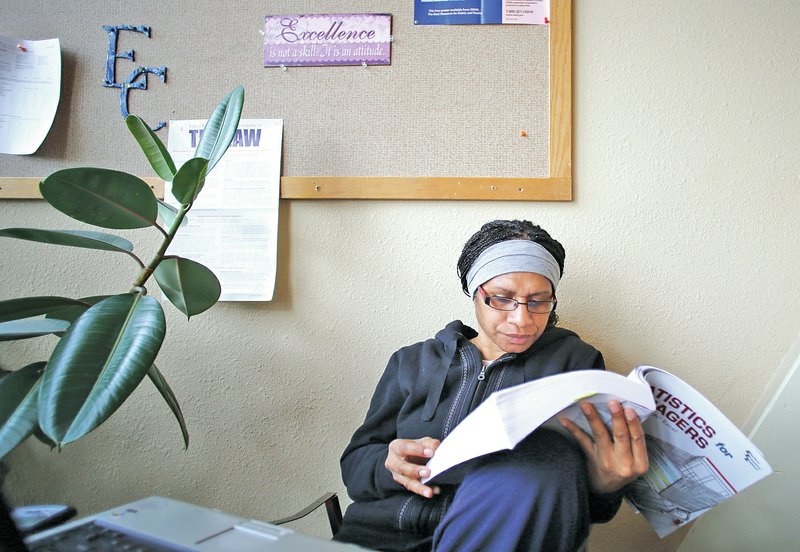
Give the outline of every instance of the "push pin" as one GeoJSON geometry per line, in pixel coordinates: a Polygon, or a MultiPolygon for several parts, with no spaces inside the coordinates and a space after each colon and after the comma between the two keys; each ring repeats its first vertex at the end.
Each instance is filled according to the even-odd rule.
{"type": "Polygon", "coordinates": [[[367,68],[368,66],[366,62],[364,61],[363,60],[361,64],[363,68],[367,68]]]}
{"type": "Polygon", "coordinates": [[[17,44],[16,47],[19,51],[23,52],[27,52],[27,48],[25,47],[21,44],[17,44]]]}
{"type": "Polygon", "coordinates": [[[287,70],[287,69],[286,65],[282,64],[281,63],[280,67],[282,71],[286,72],[287,70]]]}
{"type": "Polygon", "coordinates": [[[527,132],[524,130],[523,129],[520,133],[520,136],[524,138],[525,137],[527,137],[527,132]]]}

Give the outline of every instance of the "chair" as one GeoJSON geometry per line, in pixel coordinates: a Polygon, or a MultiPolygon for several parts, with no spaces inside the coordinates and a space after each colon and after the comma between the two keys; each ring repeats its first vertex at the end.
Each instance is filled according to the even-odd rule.
{"type": "MultiPolygon", "coordinates": [[[[342,514],[338,498],[336,492],[328,492],[317,499],[303,509],[292,515],[276,520],[269,522],[275,525],[280,525],[291,522],[306,516],[311,513],[324,504],[326,509],[327,515],[333,537],[338,533],[342,520],[342,514]]],[[[588,536],[577,552],[588,552],[588,547],[589,539],[588,536]]]]}
{"type": "Polygon", "coordinates": [[[338,533],[342,520],[342,514],[338,498],[336,492],[328,492],[317,499],[303,509],[289,516],[269,522],[275,525],[280,525],[291,522],[306,516],[324,504],[333,537],[338,533]]]}

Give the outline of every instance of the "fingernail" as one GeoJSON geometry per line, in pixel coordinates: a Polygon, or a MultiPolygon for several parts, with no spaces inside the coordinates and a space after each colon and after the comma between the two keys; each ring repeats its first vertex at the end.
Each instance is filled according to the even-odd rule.
{"type": "Polygon", "coordinates": [[[609,408],[610,412],[615,413],[615,414],[621,411],[621,406],[619,405],[621,404],[616,401],[610,401],[609,404],[609,408]]]}
{"type": "Polygon", "coordinates": [[[636,413],[633,409],[630,408],[625,410],[625,416],[628,421],[633,421],[637,418],[637,414],[636,413]]]}
{"type": "Polygon", "coordinates": [[[429,473],[429,470],[425,469],[420,469],[419,472],[419,476],[422,477],[427,477],[429,473]]]}
{"type": "Polygon", "coordinates": [[[581,406],[581,408],[584,414],[591,414],[591,409],[588,403],[582,403],[581,406]]]}
{"type": "Polygon", "coordinates": [[[428,457],[432,456],[433,454],[433,450],[429,448],[427,448],[423,450],[423,454],[428,457]]]}

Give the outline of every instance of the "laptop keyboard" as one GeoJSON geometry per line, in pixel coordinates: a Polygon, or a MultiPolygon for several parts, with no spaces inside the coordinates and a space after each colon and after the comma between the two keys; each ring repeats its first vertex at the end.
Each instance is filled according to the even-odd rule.
{"type": "Polygon", "coordinates": [[[144,541],[93,522],[89,522],[59,533],[28,545],[31,552],[81,552],[88,551],[95,552],[156,552],[173,551],[174,549],[144,541]]]}

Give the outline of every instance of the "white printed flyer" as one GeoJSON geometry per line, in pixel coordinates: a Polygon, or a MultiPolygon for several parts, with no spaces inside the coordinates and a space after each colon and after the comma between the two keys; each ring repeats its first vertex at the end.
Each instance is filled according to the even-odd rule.
{"type": "Polygon", "coordinates": [[[35,153],[43,142],[51,127],[55,117],[60,98],[61,76],[61,55],[59,39],[40,40],[36,41],[0,35],[0,153],[26,155],[35,153]]]}
{"type": "MultiPolygon", "coordinates": [[[[283,123],[282,119],[242,119],[230,148],[210,173],[198,198],[187,215],[188,225],[177,234],[168,252],[194,260],[208,267],[220,280],[222,291],[220,301],[269,301],[273,298],[276,274],[280,175],[283,123]]],[[[182,120],[169,122],[168,149],[177,167],[193,157],[206,120],[182,120]]],[[[180,206],[171,193],[171,183],[165,183],[165,202],[176,207],[180,206]]]]}

